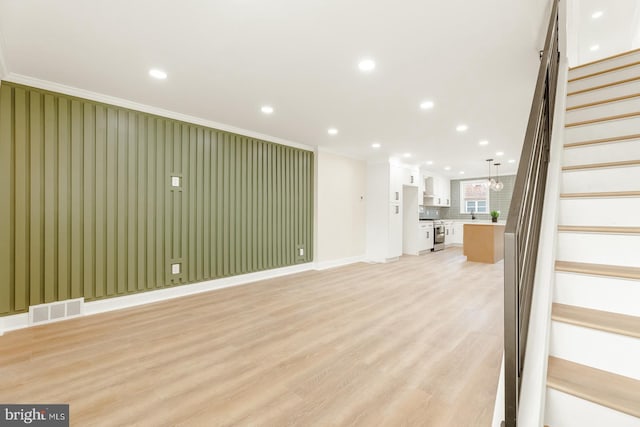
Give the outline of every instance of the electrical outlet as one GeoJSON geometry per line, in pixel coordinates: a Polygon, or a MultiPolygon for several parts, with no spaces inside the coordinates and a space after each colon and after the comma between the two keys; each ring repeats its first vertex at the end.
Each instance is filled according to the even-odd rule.
{"type": "Polygon", "coordinates": [[[302,248],[299,248],[299,253],[297,254],[301,257],[305,256],[304,255],[304,248],[300,247],[302,248]]]}
{"type": "Polygon", "coordinates": [[[175,274],[180,274],[181,270],[181,264],[177,263],[171,265],[171,270],[172,274],[177,275],[175,274]]]}

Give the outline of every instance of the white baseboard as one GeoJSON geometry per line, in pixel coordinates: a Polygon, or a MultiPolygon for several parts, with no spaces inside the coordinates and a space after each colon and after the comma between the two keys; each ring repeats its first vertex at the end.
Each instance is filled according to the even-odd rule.
{"type": "MultiPolygon", "coordinates": [[[[88,302],[84,303],[84,315],[89,315],[107,312],[180,297],[224,288],[252,283],[259,281],[316,269],[314,263],[306,263],[297,265],[224,278],[151,291],[88,302]]],[[[0,318],[0,335],[9,331],[25,328],[29,326],[29,313],[24,313],[0,318]]]]}
{"type": "Polygon", "coordinates": [[[358,256],[354,257],[346,258],[335,260],[323,261],[315,263],[315,270],[324,270],[328,269],[347,265],[361,262],[365,262],[365,256],[358,256]]]}
{"type": "MultiPolygon", "coordinates": [[[[185,285],[110,298],[85,303],[83,316],[107,312],[171,299],[180,297],[224,288],[252,283],[257,281],[269,279],[312,270],[323,270],[366,261],[364,256],[354,257],[328,261],[302,264],[219,279],[185,285]]],[[[0,337],[5,332],[29,327],[29,313],[23,313],[0,318],[0,337]]]]}

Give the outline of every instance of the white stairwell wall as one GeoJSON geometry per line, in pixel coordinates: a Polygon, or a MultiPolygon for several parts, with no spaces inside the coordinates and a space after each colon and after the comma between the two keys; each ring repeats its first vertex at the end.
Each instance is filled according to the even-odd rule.
{"type": "MultiPolygon", "coordinates": [[[[599,105],[567,110],[566,123],[571,124],[626,114],[630,116],[566,127],[565,144],[621,137],[626,138],[581,146],[570,146],[564,149],[563,167],[598,164],[602,166],[562,171],[561,193],[640,192],[640,66],[635,65],[610,72],[599,72],[640,61],[640,51],[569,71],[567,106],[572,107],[594,102],[608,101],[599,105]],[[638,160],[635,164],[620,166],[602,164],[638,160]],[[610,83],[614,85],[571,95],[577,91],[604,85],[610,83]],[[577,77],[595,74],[595,76],[571,81],[577,77]],[[628,83],[615,84],[624,79],[635,79],[628,83]]],[[[640,194],[627,197],[611,194],[606,197],[596,196],[560,199],[559,226],[634,227],[624,232],[603,229],[595,231],[569,229],[557,233],[556,260],[563,261],[625,267],[640,268],[640,194]]],[[[640,382],[640,338],[594,326],[580,326],[555,317],[551,324],[549,356],[635,380],[640,382]]],[[[553,303],[579,308],[636,317],[627,319],[631,329],[640,327],[640,280],[626,279],[603,274],[594,275],[557,271],[554,278],[553,303]]],[[[594,396],[571,394],[550,387],[547,391],[544,424],[553,427],[589,427],[593,426],[640,427],[640,417],[590,401],[594,396]]],[[[629,391],[628,402],[640,404],[639,382],[629,391]]]]}

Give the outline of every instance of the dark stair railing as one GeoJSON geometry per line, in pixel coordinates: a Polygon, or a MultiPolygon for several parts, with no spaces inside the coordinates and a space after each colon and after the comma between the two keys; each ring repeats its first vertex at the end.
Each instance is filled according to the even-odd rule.
{"type": "Polygon", "coordinates": [[[554,0],[544,49],[541,53],[541,62],[514,189],[504,236],[505,250],[504,273],[504,333],[505,367],[505,419],[502,426],[517,427],[517,421],[519,399],[530,314],[545,190],[559,65],[558,16],[558,1],[554,0]]]}

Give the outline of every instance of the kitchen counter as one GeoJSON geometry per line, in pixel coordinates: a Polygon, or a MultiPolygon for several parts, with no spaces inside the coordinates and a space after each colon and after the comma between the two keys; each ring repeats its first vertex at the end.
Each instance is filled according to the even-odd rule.
{"type": "Polygon", "coordinates": [[[464,222],[463,254],[466,256],[468,261],[487,263],[496,263],[504,258],[504,231],[505,227],[504,223],[493,223],[489,221],[475,222],[464,222]]]}

